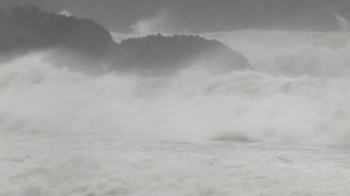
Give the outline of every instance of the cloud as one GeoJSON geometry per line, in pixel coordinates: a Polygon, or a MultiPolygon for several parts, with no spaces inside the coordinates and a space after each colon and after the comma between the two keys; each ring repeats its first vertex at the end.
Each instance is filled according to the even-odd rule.
{"type": "Polygon", "coordinates": [[[159,12],[153,17],[148,19],[142,19],[138,21],[133,25],[131,26],[131,30],[132,28],[134,34],[151,34],[161,32],[159,33],[164,33],[168,31],[168,27],[167,27],[169,23],[169,16],[166,11],[163,10],[159,12]]]}
{"type": "Polygon", "coordinates": [[[65,9],[58,14],[63,15],[64,15],[68,17],[73,15],[67,10],[65,9]]]}

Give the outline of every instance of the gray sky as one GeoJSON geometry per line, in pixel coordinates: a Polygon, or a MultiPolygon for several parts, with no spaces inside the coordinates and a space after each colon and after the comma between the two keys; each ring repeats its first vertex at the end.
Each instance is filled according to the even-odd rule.
{"type": "Polygon", "coordinates": [[[332,12],[340,15],[345,18],[350,17],[349,12],[350,6],[348,0],[141,0],[73,0],[0,0],[0,8],[7,8],[16,5],[31,4],[35,4],[44,10],[58,13],[64,10],[68,11],[75,16],[92,18],[110,30],[122,33],[128,33],[134,31],[186,32],[205,32],[237,30],[251,28],[293,30],[313,30],[328,31],[337,30],[338,26],[332,12]]]}

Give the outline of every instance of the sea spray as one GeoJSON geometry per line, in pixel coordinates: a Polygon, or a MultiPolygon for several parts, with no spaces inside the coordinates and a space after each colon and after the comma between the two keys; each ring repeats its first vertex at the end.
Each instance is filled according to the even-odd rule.
{"type": "Polygon", "coordinates": [[[335,17],[339,25],[341,31],[344,32],[349,32],[350,30],[350,26],[348,21],[344,18],[336,14],[332,13],[335,17]]]}
{"type": "Polygon", "coordinates": [[[113,134],[122,137],[132,137],[156,140],[189,141],[226,140],[275,143],[284,144],[349,144],[350,108],[348,101],[350,97],[349,79],[345,77],[319,77],[301,76],[295,77],[277,76],[251,71],[214,75],[198,68],[183,70],[177,77],[169,78],[143,78],[115,73],[96,77],[92,77],[55,67],[41,60],[44,54],[34,54],[3,64],[0,68],[1,81],[0,98],[1,123],[0,127],[2,132],[28,133],[71,134],[113,134]]]}
{"type": "Polygon", "coordinates": [[[279,75],[295,76],[308,75],[315,77],[325,77],[350,76],[350,66],[349,68],[350,58],[349,54],[350,52],[350,34],[338,32],[325,33],[317,32],[292,32],[274,31],[252,30],[245,30],[243,31],[210,33],[201,35],[209,39],[216,39],[224,43],[234,50],[243,54],[249,61],[256,71],[262,72],[278,76],[279,75]]]}

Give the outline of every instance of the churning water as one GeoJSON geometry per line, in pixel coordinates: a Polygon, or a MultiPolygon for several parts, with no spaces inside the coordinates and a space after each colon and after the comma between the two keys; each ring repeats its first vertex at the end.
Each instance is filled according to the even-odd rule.
{"type": "Polygon", "coordinates": [[[89,134],[112,134],[122,137],[133,137],[160,140],[188,141],[229,140],[251,142],[262,142],[282,144],[350,144],[350,77],[350,47],[348,33],[320,33],[247,30],[235,32],[205,34],[201,35],[208,38],[216,38],[247,57],[256,71],[236,72],[219,75],[211,74],[199,66],[186,70],[181,70],[178,76],[170,78],[145,78],[118,73],[111,73],[96,77],[89,76],[53,66],[45,60],[46,53],[34,53],[2,64],[0,68],[0,128],[1,132],[20,133],[89,134]]]}
{"type": "Polygon", "coordinates": [[[89,76],[79,71],[72,71],[71,67],[83,67],[67,63],[66,68],[60,68],[47,61],[50,52],[35,53],[2,63],[0,69],[0,196],[106,196],[110,195],[143,196],[191,196],[216,195],[220,196],[243,195],[255,196],[270,195],[318,195],[322,196],[341,195],[350,195],[349,182],[349,168],[350,120],[350,58],[349,35],[345,33],[319,33],[246,30],[236,32],[203,34],[204,37],[219,39],[248,58],[255,71],[235,72],[219,75],[210,73],[199,65],[187,70],[179,70],[179,74],[171,78],[148,78],[118,73],[110,73],[99,76],[89,76]]]}

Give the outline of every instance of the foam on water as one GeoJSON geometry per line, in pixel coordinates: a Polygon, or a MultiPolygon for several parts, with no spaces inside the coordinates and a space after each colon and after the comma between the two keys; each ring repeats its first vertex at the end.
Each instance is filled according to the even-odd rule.
{"type": "Polygon", "coordinates": [[[100,196],[113,195],[144,196],[212,195],[349,195],[349,148],[339,144],[349,144],[350,102],[348,43],[347,35],[339,34],[268,32],[251,30],[247,31],[203,35],[218,38],[244,54],[258,71],[234,72],[216,76],[198,66],[181,72],[176,78],[145,78],[117,73],[112,73],[96,77],[54,66],[46,60],[53,55],[49,52],[31,54],[11,61],[3,62],[0,69],[0,196],[70,196],[93,195],[100,196]],[[208,142],[213,140],[226,140],[244,142],[266,142],[262,143],[208,142]],[[288,144],[307,144],[305,146],[275,145],[265,143],[288,144]],[[326,145],[330,144],[336,146],[308,146],[313,144],[326,145]],[[193,144],[185,141],[201,141],[193,144]],[[309,64],[313,69],[306,69],[309,64]]]}
{"type": "MultiPolygon", "coordinates": [[[[289,144],[349,144],[350,126],[350,93],[348,73],[349,57],[349,47],[346,42],[334,49],[333,40],[317,45],[309,45],[316,40],[310,39],[310,34],[302,34],[296,35],[292,33],[246,31],[245,35],[238,33],[220,34],[221,39],[246,55],[258,71],[234,72],[223,75],[213,75],[198,67],[182,71],[179,76],[172,78],[143,78],[115,73],[96,77],[92,77],[79,73],[75,73],[53,66],[45,60],[45,53],[31,54],[3,64],[0,68],[0,128],[1,132],[20,133],[89,134],[109,133],[123,136],[153,139],[185,141],[227,140],[289,144]],[[294,40],[302,39],[310,41],[298,46],[293,40],[277,43],[278,35],[282,37],[294,37],[294,40]],[[293,53],[293,64],[286,63],[282,56],[293,53]],[[306,59],[318,60],[310,69],[304,68],[308,65],[306,59]],[[291,75],[284,69],[293,69],[298,70],[291,75]],[[251,38],[258,34],[266,39],[251,38]],[[325,70],[332,70],[330,77],[325,70]],[[246,37],[236,40],[237,35],[246,37]],[[266,38],[268,34],[275,39],[266,38]],[[244,50],[250,47],[252,51],[244,50]]],[[[319,34],[320,36],[346,40],[347,36],[319,34]]]]}

